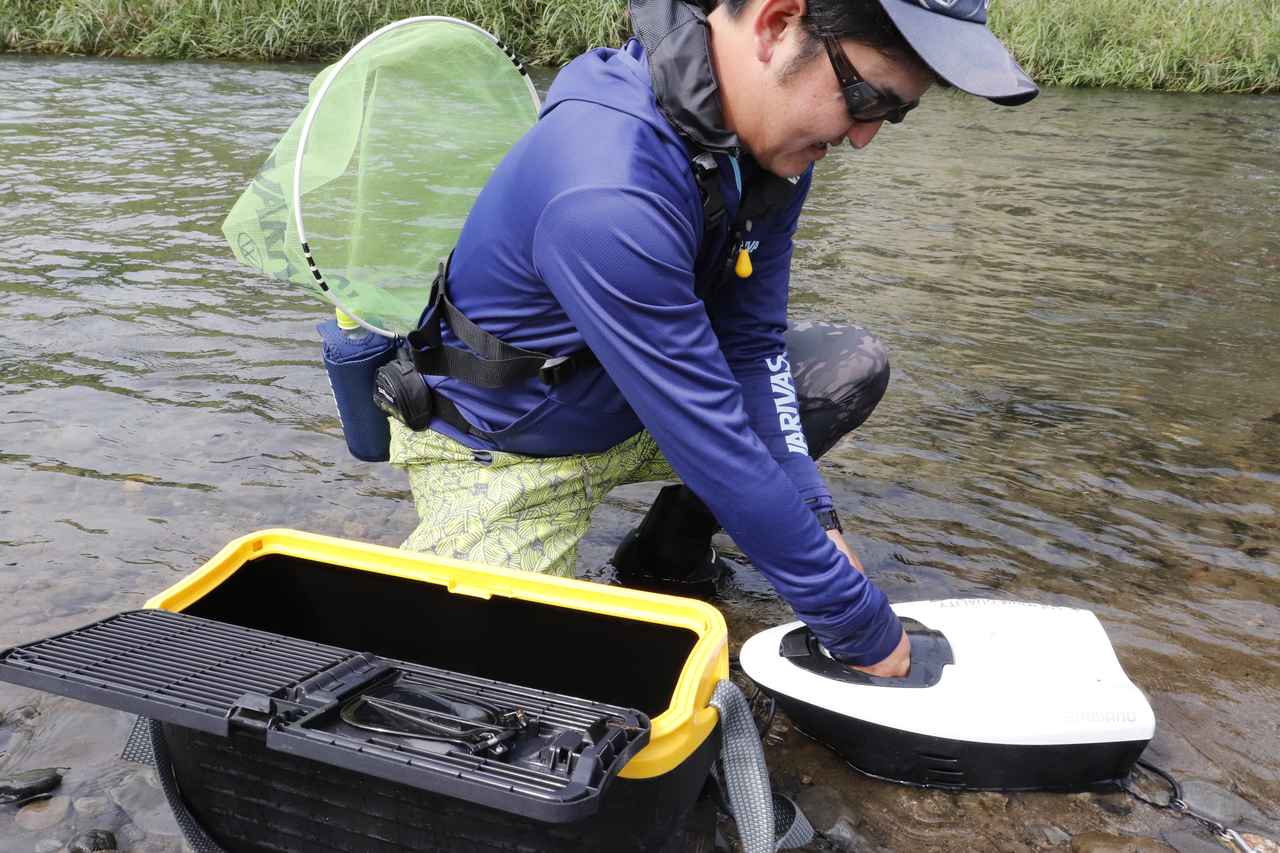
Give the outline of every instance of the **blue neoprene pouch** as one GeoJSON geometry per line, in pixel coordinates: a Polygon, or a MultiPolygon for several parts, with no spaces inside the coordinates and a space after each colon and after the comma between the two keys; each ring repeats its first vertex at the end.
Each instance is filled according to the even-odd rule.
{"type": "Polygon", "coordinates": [[[387,416],[372,402],[377,370],[395,356],[394,340],[371,332],[360,336],[351,336],[339,327],[335,319],[331,319],[317,325],[323,344],[323,358],[349,451],[357,459],[371,462],[388,461],[390,436],[387,416]]]}

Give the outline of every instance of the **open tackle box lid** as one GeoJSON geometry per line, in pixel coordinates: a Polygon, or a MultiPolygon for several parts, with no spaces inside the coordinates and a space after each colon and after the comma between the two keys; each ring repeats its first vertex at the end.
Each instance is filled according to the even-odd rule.
{"type": "Polygon", "coordinates": [[[599,703],[162,610],[124,612],[76,630],[0,652],[1,680],[229,738],[234,732],[262,739],[267,748],[551,823],[577,821],[598,811],[600,795],[632,756],[649,742],[650,718],[637,710],[599,703]]]}

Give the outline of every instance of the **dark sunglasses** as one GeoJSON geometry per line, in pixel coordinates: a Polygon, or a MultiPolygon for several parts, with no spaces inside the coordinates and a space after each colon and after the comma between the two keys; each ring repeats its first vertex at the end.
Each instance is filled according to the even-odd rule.
{"type": "Polygon", "coordinates": [[[823,42],[842,92],[851,121],[864,123],[884,120],[893,123],[901,123],[908,112],[918,106],[919,99],[904,103],[897,95],[882,92],[861,78],[835,37],[822,36],[823,42]]]}

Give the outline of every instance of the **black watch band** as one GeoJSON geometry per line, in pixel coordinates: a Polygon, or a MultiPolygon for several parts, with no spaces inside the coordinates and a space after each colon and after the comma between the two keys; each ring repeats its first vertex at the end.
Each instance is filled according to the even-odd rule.
{"type": "Polygon", "coordinates": [[[842,533],[843,531],[837,512],[834,508],[816,510],[815,515],[818,522],[824,530],[836,530],[842,533]]]}

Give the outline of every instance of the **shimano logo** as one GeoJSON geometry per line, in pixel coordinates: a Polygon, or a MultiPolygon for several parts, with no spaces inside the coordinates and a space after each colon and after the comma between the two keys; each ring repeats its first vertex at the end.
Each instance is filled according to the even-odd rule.
{"type": "Polygon", "coordinates": [[[785,353],[765,360],[766,366],[771,374],[770,380],[780,427],[789,451],[808,455],[809,451],[802,431],[794,383],[785,353]]]}
{"type": "Polygon", "coordinates": [[[1009,601],[985,599],[951,599],[938,602],[940,608],[956,608],[989,609],[1004,608],[1015,609],[1019,608],[1028,609],[1055,610],[1059,607],[1031,602],[1009,601]]]}
{"type": "Polygon", "coordinates": [[[1087,710],[1083,711],[1068,711],[1065,715],[1065,722],[1070,723],[1132,723],[1137,721],[1137,713],[1133,711],[1106,711],[1087,710]]]}

